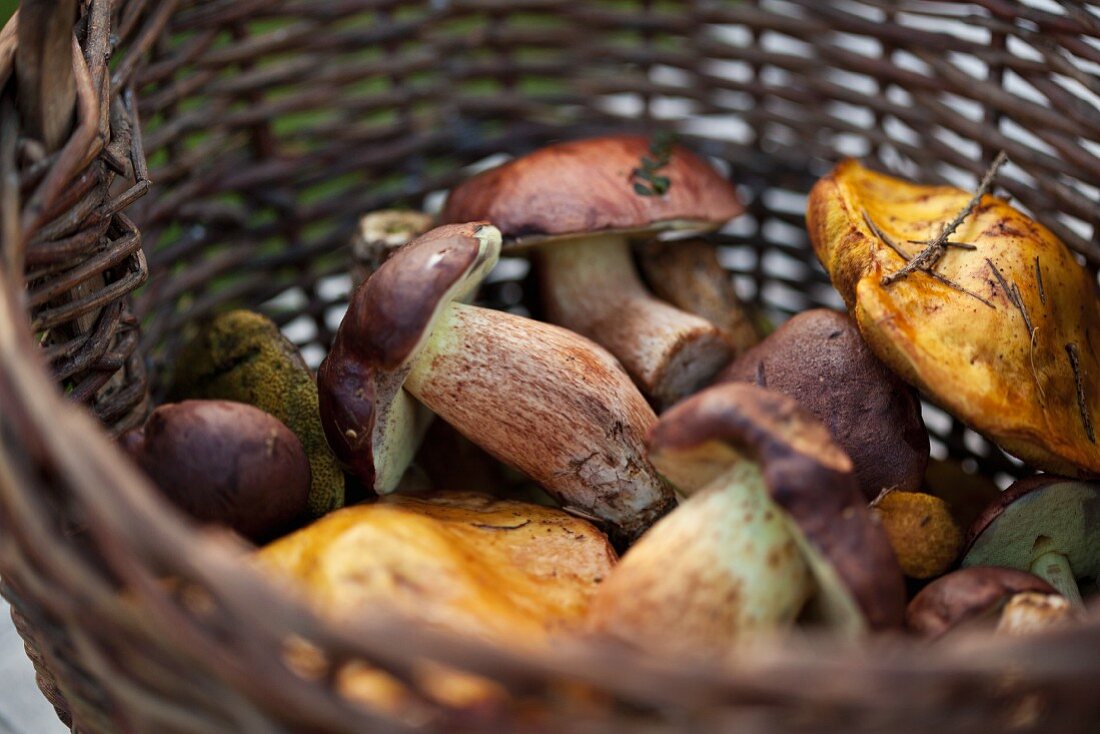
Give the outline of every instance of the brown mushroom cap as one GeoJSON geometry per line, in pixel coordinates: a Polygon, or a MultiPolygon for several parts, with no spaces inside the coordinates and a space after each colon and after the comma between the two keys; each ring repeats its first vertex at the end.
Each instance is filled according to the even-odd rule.
{"type": "Polygon", "coordinates": [[[830,437],[826,428],[788,396],[746,384],[726,384],[709,388],[667,411],[651,431],[649,442],[653,463],[686,490],[696,489],[730,466],[730,458],[742,455],[758,463],[774,502],[787,513],[804,540],[803,550],[822,591],[821,600],[826,607],[851,605],[839,597],[853,599],[871,628],[899,627],[904,615],[905,593],[902,574],[884,531],[871,517],[853,476],[851,461],[830,437]],[[671,467],[679,467],[678,477],[668,473],[671,467]]]}
{"type": "Polygon", "coordinates": [[[667,164],[658,171],[670,181],[665,195],[643,196],[634,191],[634,173],[642,164],[642,158],[652,157],[653,140],[643,136],[611,136],[553,144],[470,178],[451,191],[441,216],[443,222],[487,220],[497,226],[510,244],[521,246],[579,235],[615,232],[652,232],[667,229],[706,231],[717,228],[744,211],[732,185],[705,161],[679,144],[673,147],[667,164]]]}
{"type": "Polygon", "coordinates": [[[468,297],[495,263],[499,250],[499,235],[494,228],[476,222],[440,227],[420,236],[380,266],[371,278],[356,290],[331,350],[318,371],[320,413],[327,438],[337,458],[367,485],[382,493],[392,490],[415,449],[411,435],[422,433],[427,418],[417,414],[419,407],[400,391],[411,360],[430,334],[433,323],[447,303],[468,297]]]}
{"type": "Polygon", "coordinates": [[[256,407],[228,401],[196,400],[162,405],[154,410],[143,427],[123,435],[118,443],[128,452],[167,498],[199,521],[225,524],[255,542],[265,541],[286,530],[305,514],[311,478],[310,466],[299,439],[280,421],[256,407]]]}
{"type": "Polygon", "coordinates": [[[959,625],[998,609],[1014,595],[1023,592],[1035,592],[1051,595],[1058,593],[1048,583],[1030,573],[1010,568],[987,566],[975,566],[958,570],[931,582],[914,597],[906,611],[906,624],[909,629],[925,637],[937,638],[959,625]]]}
{"type": "Polygon", "coordinates": [[[821,421],[853,462],[856,479],[867,501],[875,499],[884,488],[916,492],[921,486],[929,455],[929,442],[916,393],[872,354],[849,316],[826,309],[817,309],[797,314],[759,344],[745,352],[719,374],[716,382],[750,382],[793,397],[804,409],[821,421]]]}

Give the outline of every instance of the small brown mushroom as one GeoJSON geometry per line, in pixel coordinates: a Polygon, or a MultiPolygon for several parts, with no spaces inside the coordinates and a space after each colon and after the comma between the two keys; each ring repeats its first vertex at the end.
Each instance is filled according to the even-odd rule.
{"type": "Polygon", "coordinates": [[[916,393],[881,363],[870,351],[850,317],[827,309],[817,309],[797,314],[759,344],[743,354],[718,375],[716,382],[750,382],[789,395],[827,427],[833,437],[852,460],[856,477],[865,498],[871,502],[884,490],[919,491],[929,457],[929,442],[916,393]]]}
{"type": "Polygon", "coordinates": [[[391,493],[410,462],[425,427],[424,405],[490,454],[528,474],[566,507],[603,521],[615,542],[628,543],[675,504],[673,491],[646,459],[643,437],[657,417],[613,357],[593,343],[567,330],[506,313],[463,304],[500,256],[500,231],[484,223],[437,227],[400,250],[356,291],[331,350],[318,372],[322,422],[335,454],[368,486],[380,493],[391,493]]]}
{"type": "Polygon", "coordinates": [[[1077,579],[1095,581],[1100,573],[1100,484],[1048,475],[1039,475],[1018,481],[1002,493],[978,518],[968,533],[962,566],[985,565],[1001,566],[1029,571],[1052,585],[1075,608],[1084,609],[1077,579]]]}
{"type": "Polygon", "coordinates": [[[144,424],[119,438],[120,447],[127,451],[166,497],[197,520],[224,524],[256,543],[272,539],[305,516],[311,477],[310,464],[297,437],[285,425],[266,412],[245,404],[226,401],[194,400],[158,406],[144,424]]]}
{"type": "Polygon", "coordinates": [[[440,220],[447,222],[489,220],[501,230],[511,250],[537,246],[540,257],[540,288],[549,319],[600,343],[619,359],[643,392],[662,408],[705,385],[733,354],[715,325],[654,298],[641,283],[632,260],[628,239],[674,230],[700,232],[714,230],[744,211],[731,184],[700,158],[683,147],[639,136],[614,136],[554,144],[471,178],[451,191],[440,220]]]}
{"type": "Polygon", "coordinates": [[[683,311],[703,317],[717,327],[732,348],[735,357],[761,341],[756,326],[746,307],[734,290],[731,274],[719,263],[716,245],[701,239],[691,239],[684,241],[651,241],[637,249],[637,259],[646,283],[655,295],[683,311]]]}
{"type": "Polygon", "coordinates": [[[1070,605],[1046,582],[1034,575],[1014,569],[990,566],[975,566],[953,572],[930,583],[913,598],[906,612],[906,624],[911,631],[928,638],[936,639],[955,629],[996,618],[998,631],[1008,634],[1020,634],[1059,624],[1073,618],[1070,605]]]}
{"type": "Polygon", "coordinates": [[[787,396],[742,383],[709,388],[665,412],[649,436],[652,461],[690,498],[650,530],[628,552],[600,588],[592,605],[591,626],[601,632],[639,644],[724,654],[730,645],[750,634],[791,624],[809,598],[814,616],[843,634],[901,626],[906,596],[902,575],[883,530],[872,520],[852,476],[850,460],[830,438],[826,429],[787,396]]]}

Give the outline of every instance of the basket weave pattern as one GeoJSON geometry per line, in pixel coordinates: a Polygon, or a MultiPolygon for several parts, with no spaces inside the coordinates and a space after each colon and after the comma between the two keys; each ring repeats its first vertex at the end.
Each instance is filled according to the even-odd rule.
{"type": "MultiPolygon", "coordinates": [[[[1095,273],[1100,262],[1100,5],[1067,1],[1049,9],[1014,2],[623,0],[574,3],[545,0],[206,0],[202,2],[90,1],[76,26],[76,124],[60,152],[46,155],[20,125],[13,83],[0,96],[0,405],[0,572],[47,697],[83,732],[385,731],[410,725],[355,708],[335,692],[334,675],[342,660],[365,659],[404,680],[421,696],[425,721],[440,728],[623,727],[827,731],[840,724],[850,731],[1086,730],[1100,714],[1094,683],[1100,677],[1100,620],[1039,642],[971,640],[955,649],[922,649],[893,640],[850,651],[800,643],[748,653],[732,670],[718,671],[577,642],[537,657],[493,649],[381,618],[334,630],[246,571],[232,539],[188,527],[166,509],[109,444],[107,434],[139,422],[179,344],[202,318],[236,304],[264,310],[295,333],[314,364],[332,338],[348,294],[346,244],[360,212],[392,204],[422,205],[488,155],[521,153],[551,140],[613,130],[676,129],[698,150],[729,163],[750,212],[717,236],[740,291],[775,319],[812,306],[840,304],[809,248],[803,222],[805,191],[838,158],[857,154],[908,177],[971,186],[999,149],[1010,156],[997,185],[1077,251],[1095,273]],[[442,661],[501,681],[516,694],[514,704],[470,721],[435,703],[416,675],[418,658],[442,661]],[[307,681],[285,666],[284,647],[303,639],[324,653],[328,673],[307,681]],[[65,404],[58,382],[98,420],[65,404]],[[577,681],[601,693],[577,697],[577,681]]],[[[1017,473],[1018,464],[931,406],[926,413],[935,449],[992,476],[1017,473]]],[[[501,308],[533,309],[531,280],[518,264],[491,282],[482,298],[501,308]]],[[[0,36],[0,78],[11,77],[15,35],[11,25],[0,36]]]]}

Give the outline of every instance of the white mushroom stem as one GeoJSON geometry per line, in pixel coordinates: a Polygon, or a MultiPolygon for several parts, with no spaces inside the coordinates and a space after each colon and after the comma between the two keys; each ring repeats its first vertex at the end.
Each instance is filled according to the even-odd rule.
{"type": "Polygon", "coordinates": [[[728,653],[731,645],[792,624],[816,585],[791,533],[786,515],[773,503],[757,464],[743,460],[690,498],[652,528],[634,545],[600,586],[589,610],[591,628],[649,649],[684,649],[720,655],[728,653]]]}
{"type": "Polygon", "coordinates": [[[1066,556],[1058,552],[1048,551],[1037,557],[1032,563],[1029,569],[1031,573],[1046,581],[1058,591],[1070,604],[1075,609],[1084,610],[1084,604],[1070,564],[1066,556]]]}
{"type": "Polygon", "coordinates": [[[644,434],[657,420],[652,410],[612,356],[592,342],[562,328],[497,311],[452,302],[440,313],[428,342],[422,346],[405,381],[405,389],[476,444],[500,460],[522,470],[564,504],[606,521],[617,540],[632,540],[675,503],[672,491],[646,458],[644,434]]]}
{"type": "Polygon", "coordinates": [[[550,319],[599,343],[617,357],[640,387],[662,409],[705,385],[732,357],[732,350],[719,329],[705,319],[684,312],[653,297],[639,279],[627,240],[622,235],[608,234],[549,244],[541,249],[543,271],[541,281],[542,295],[550,319]]]}
{"type": "Polygon", "coordinates": [[[1063,596],[1033,592],[1022,592],[1014,595],[1003,607],[996,629],[997,633],[1011,635],[1023,635],[1037,632],[1072,621],[1078,616],[1078,612],[1063,596]]]}

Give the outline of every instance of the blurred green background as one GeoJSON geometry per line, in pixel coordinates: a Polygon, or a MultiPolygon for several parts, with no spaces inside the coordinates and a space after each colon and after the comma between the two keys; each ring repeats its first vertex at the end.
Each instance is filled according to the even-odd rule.
{"type": "Polygon", "coordinates": [[[0,0],[0,23],[6,22],[10,17],[18,6],[18,0],[0,0]]]}

